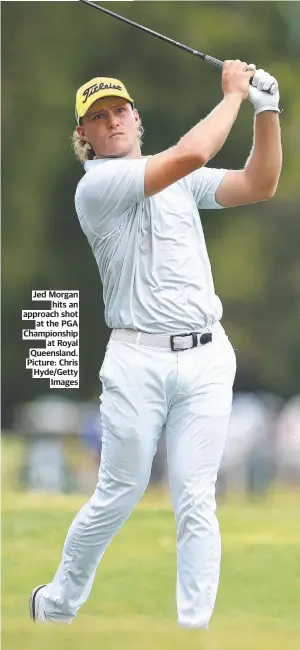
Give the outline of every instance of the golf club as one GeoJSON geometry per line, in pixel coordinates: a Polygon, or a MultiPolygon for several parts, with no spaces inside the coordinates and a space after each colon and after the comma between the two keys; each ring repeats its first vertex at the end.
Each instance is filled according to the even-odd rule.
{"type": "Polygon", "coordinates": [[[223,65],[223,61],[216,58],[203,53],[179,42],[157,32],[153,30],[141,25],[110,10],[103,7],[88,0],[80,0],[81,2],[113,17],[156,37],[200,58],[204,61],[221,69],[223,65]]]}
{"type": "MultiPolygon", "coordinates": [[[[219,68],[222,68],[224,62],[216,58],[199,51],[179,42],[157,32],[136,22],[122,16],[93,2],[86,0],[78,0],[81,2],[117,19],[138,29],[156,37],[200,58],[204,61],[219,68]]],[[[277,89],[274,84],[267,92],[274,94],[277,89]]],[[[247,70],[255,70],[255,66],[251,64],[247,66],[247,70]]],[[[248,81],[252,86],[252,78],[248,81]]]]}

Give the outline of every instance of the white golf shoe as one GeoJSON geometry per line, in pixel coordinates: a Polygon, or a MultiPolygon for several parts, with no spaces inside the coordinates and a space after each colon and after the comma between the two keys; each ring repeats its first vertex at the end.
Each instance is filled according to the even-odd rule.
{"type": "Polygon", "coordinates": [[[30,595],[29,604],[29,610],[31,619],[35,622],[47,622],[47,621],[41,601],[42,599],[43,588],[47,585],[43,584],[38,586],[33,589],[30,595]]]}

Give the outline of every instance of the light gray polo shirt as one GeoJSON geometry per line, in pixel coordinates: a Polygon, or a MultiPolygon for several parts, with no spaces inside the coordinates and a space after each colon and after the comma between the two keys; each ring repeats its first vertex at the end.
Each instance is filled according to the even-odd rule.
{"type": "Polygon", "coordinates": [[[130,328],[152,333],[181,333],[201,330],[219,320],[222,315],[222,305],[215,293],[211,268],[198,209],[221,208],[215,201],[215,192],[228,170],[201,168],[155,195],[145,199],[144,192],[144,178],[147,158],[132,159],[127,157],[116,159],[98,159],[85,163],[86,174],[78,184],[75,197],[75,206],[81,226],[90,244],[97,262],[102,282],[106,324],[111,328],[130,328]]]}

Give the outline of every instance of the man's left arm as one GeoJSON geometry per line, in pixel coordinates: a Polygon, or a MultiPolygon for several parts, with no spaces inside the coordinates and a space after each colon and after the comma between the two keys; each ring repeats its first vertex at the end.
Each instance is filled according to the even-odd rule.
{"type": "Polygon", "coordinates": [[[229,171],[226,175],[216,191],[216,200],[223,208],[266,200],[274,196],[280,175],[282,163],[282,153],[279,114],[279,98],[278,85],[275,79],[262,70],[258,70],[255,75],[249,93],[249,98],[255,107],[254,141],[252,150],[248,160],[243,170],[229,171]],[[273,95],[265,91],[273,88],[273,95]]]}

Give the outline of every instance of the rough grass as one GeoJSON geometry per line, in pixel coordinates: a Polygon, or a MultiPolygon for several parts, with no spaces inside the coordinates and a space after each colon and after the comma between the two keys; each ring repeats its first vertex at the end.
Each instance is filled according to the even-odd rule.
{"type": "Polygon", "coordinates": [[[267,501],[251,503],[232,497],[218,508],[223,540],[223,555],[221,581],[216,608],[209,631],[183,630],[177,626],[174,592],[176,559],[174,542],[175,532],[169,497],[148,493],[109,548],[98,571],[91,596],[71,626],[35,626],[28,619],[28,595],[34,585],[51,580],[60,559],[62,546],[68,526],[85,498],[74,497],[54,497],[16,493],[4,494],[2,524],[3,533],[2,552],[2,650],[103,650],[286,650],[300,650],[300,543],[299,493],[271,494],[267,501]]]}

